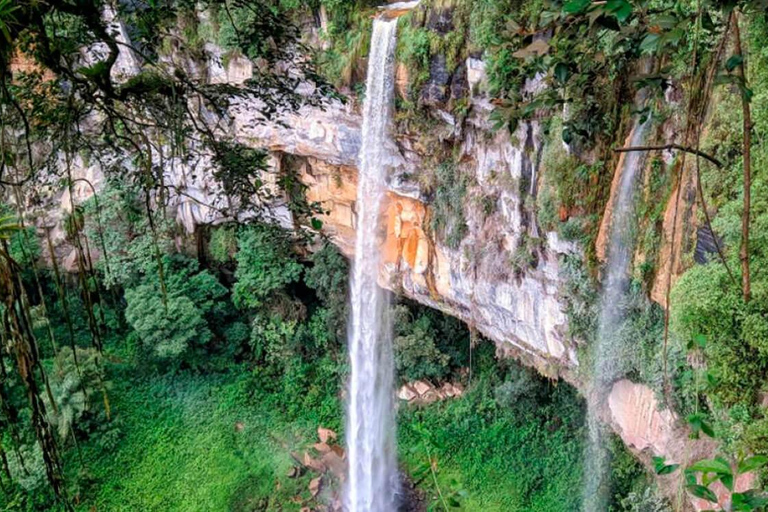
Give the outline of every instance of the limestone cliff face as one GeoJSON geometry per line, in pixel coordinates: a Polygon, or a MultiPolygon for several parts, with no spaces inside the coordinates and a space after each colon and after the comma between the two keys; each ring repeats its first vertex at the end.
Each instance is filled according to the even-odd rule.
{"type": "MultiPolygon", "coordinates": [[[[403,176],[418,177],[426,164],[424,157],[406,147],[394,148],[392,177],[385,207],[382,213],[381,237],[383,257],[381,272],[382,285],[463,319],[489,337],[500,342],[504,350],[513,350],[552,376],[561,375],[578,364],[573,346],[568,342],[567,321],[559,295],[559,255],[576,251],[575,245],[561,242],[555,233],[542,234],[543,245],[536,249],[537,263],[519,272],[513,268],[513,254],[521,248],[521,240],[536,231],[535,219],[525,209],[519,192],[504,184],[519,182],[525,169],[526,149],[513,142],[513,137],[503,132],[493,134],[479,126],[468,129],[462,147],[458,173],[471,177],[462,210],[467,224],[466,236],[452,249],[435,235],[430,224],[433,209],[414,181],[403,176]],[[494,198],[490,208],[480,198],[494,198]]],[[[239,130],[238,135],[251,143],[305,157],[300,176],[308,187],[308,199],[319,202],[328,213],[323,218],[323,231],[349,256],[353,250],[356,216],[357,151],[360,141],[360,118],[337,105],[323,111],[306,111],[290,117],[289,128],[261,126],[254,130],[239,130]]],[[[533,128],[524,126],[521,133],[533,128]]]]}

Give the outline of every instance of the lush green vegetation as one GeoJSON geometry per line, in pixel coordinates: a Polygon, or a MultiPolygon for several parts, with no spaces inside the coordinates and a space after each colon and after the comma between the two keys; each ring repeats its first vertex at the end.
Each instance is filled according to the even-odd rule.
{"type": "MultiPolygon", "coordinates": [[[[329,244],[307,256],[308,230],[296,238],[257,220],[199,229],[196,251],[168,213],[171,202],[163,162],[209,155],[221,194],[221,217],[241,221],[241,213],[274,196],[262,181],[268,153],[220,135],[189,110],[195,101],[220,122],[233,98],[258,98],[263,119],[337,96],[329,83],[361,95],[374,1],[365,0],[207,1],[203,18],[187,3],[118,4],[117,13],[130,27],[141,69],[127,81],[113,78],[117,43],[100,15],[102,2],[47,2],[0,3],[0,104],[3,113],[0,185],[18,192],[3,213],[21,218],[51,182],[67,190],[70,200],[60,235],[72,249],[68,269],[38,265],[53,249],[50,237],[5,218],[0,223],[0,285],[3,351],[0,355],[0,496],[5,509],[206,510],[285,510],[316,503],[309,490],[310,473],[289,475],[299,463],[292,455],[312,446],[318,425],[343,433],[347,261],[329,244]],[[254,77],[238,88],[211,83],[166,62],[188,59],[200,63],[211,40],[222,46],[224,63],[241,54],[256,62],[254,77]],[[109,163],[99,201],[74,204],[73,156],[109,163]],[[318,50],[306,46],[298,25],[314,14],[326,21],[318,50]],[[73,57],[85,46],[104,45],[107,60],[85,63],[73,57]],[[11,74],[11,61],[20,49],[35,63],[31,71],[11,74]],[[313,94],[297,94],[299,83],[313,83],[313,94]],[[32,154],[41,145],[50,158],[32,154]]],[[[650,157],[637,203],[636,260],[630,290],[621,306],[625,318],[610,346],[615,374],[648,384],[691,425],[691,435],[717,437],[720,457],[684,468],[689,492],[712,501],[708,484],[718,480],[727,487],[739,473],[761,468],[768,460],[768,420],[765,403],[768,345],[768,252],[767,151],[768,29],[763,6],[752,2],[427,0],[399,22],[397,126],[418,134],[414,147],[429,156],[418,181],[430,207],[429,228],[444,245],[456,250],[468,233],[465,205],[468,195],[490,214],[496,198],[472,195],[472,177],[461,172],[460,138],[473,104],[463,83],[465,58],[481,56],[487,65],[487,88],[496,128],[514,130],[521,121],[539,118],[546,144],[535,196],[520,201],[537,214],[538,227],[580,243],[585,253],[561,260],[570,336],[579,343],[580,378],[588,383],[598,304],[595,240],[617,158],[613,152],[634,113],[653,120],[653,138],[667,138],[669,120],[686,135],[683,143],[717,158],[718,166],[678,154],[672,162],[650,157]],[[683,174],[697,173],[702,187],[684,200],[698,203],[699,225],[711,224],[723,251],[704,265],[692,265],[693,244],[681,243],[686,271],[674,285],[668,312],[647,299],[658,274],[665,208],[683,174]],[[683,101],[668,105],[669,91],[682,91],[683,101]],[[532,78],[548,86],[534,91],[524,87],[532,78]],[[646,101],[634,103],[640,88],[646,101]]],[[[470,337],[463,323],[403,301],[396,305],[395,352],[400,380],[458,381],[467,387],[463,397],[426,406],[402,406],[399,431],[402,466],[432,509],[497,510],[576,510],[580,504],[583,404],[571,388],[546,382],[515,365],[494,360],[485,344],[470,358],[470,337]]],[[[666,508],[634,460],[615,445],[612,511],[660,511],[666,508]]],[[[286,164],[278,182],[298,223],[317,229],[319,206],[305,201],[303,186],[286,164]]],[[[537,267],[541,240],[527,234],[508,265],[518,274],[537,267]]],[[[734,508],[753,511],[766,503],[757,493],[734,493],[734,508]]],[[[679,469],[658,459],[656,471],[666,474],[679,469]]]]}
{"type": "MultiPolygon", "coordinates": [[[[176,232],[171,223],[155,233],[164,253],[113,251],[113,258],[100,260],[88,279],[102,291],[103,303],[86,303],[74,284],[63,283],[60,290],[52,269],[37,269],[44,295],[35,298],[35,337],[45,341],[49,325],[59,345],[68,339],[71,323],[78,360],[68,346],[41,345],[43,365],[49,378],[52,400],[41,390],[62,458],[63,493],[78,510],[296,510],[315,501],[308,488],[312,472],[292,473],[299,464],[294,456],[312,448],[319,426],[343,432],[342,388],[346,371],[344,336],[348,263],[330,244],[302,261],[287,233],[259,223],[248,226],[220,226],[210,231],[206,252],[194,257],[173,251],[168,239],[176,232]],[[93,346],[87,309],[94,309],[102,349],[93,346]],[[44,303],[49,315],[39,316],[44,303]]],[[[475,349],[471,375],[464,370],[469,363],[469,332],[461,322],[429,309],[404,302],[396,306],[396,355],[402,379],[463,382],[467,389],[462,397],[426,406],[403,406],[400,413],[399,443],[403,467],[428,504],[440,508],[444,499],[457,503],[460,510],[572,510],[578,505],[584,407],[572,387],[552,384],[511,362],[497,361],[488,342],[475,349]]],[[[43,456],[26,426],[30,419],[19,386],[6,380],[3,395],[17,413],[2,441],[11,479],[5,474],[1,494],[8,510],[49,510],[55,501],[47,486],[43,456]]],[[[100,221],[111,228],[104,244],[124,248],[146,220],[119,214],[141,199],[116,184],[101,196],[100,221]],[[103,202],[108,196],[121,196],[122,201],[103,202]]],[[[622,498],[645,488],[644,473],[622,456],[617,458],[617,511],[622,498]]],[[[32,251],[20,231],[10,235],[11,247],[32,251]]],[[[99,223],[87,216],[82,229],[99,240],[99,223]]],[[[26,273],[26,285],[34,290],[34,274],[26,273]]]]}

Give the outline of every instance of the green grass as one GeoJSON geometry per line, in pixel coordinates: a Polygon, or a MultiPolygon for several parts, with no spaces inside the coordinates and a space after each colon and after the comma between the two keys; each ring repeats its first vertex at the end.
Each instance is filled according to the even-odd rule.
{"type": "Polygon", "coordinates": [[[498,407],[492,399],[492,387],[489,382],[480,382],[461,399],[433,404],[425,408],[411,408],[401,411],[399,430],[401,462],[414,476],[422,472],[423,486],[433,504],[440,501],[437,486],[443,496],[464,494],[455,510],[492,512],[536,511],[551,512],[577,510],[580,494],[582,443],[582,412],[574,392],[566,386],[554,387],[549,403],[534,406],[524,413],[525,405],[511,410],[498,407]],[[435,467],[435,474],[427,470],[430,457],[435,467]]]}
{"type": "MultiPolygon", "coordinates": [[[[299,510],[301,505],[290,501],[295,495],[309,500],[308,483],[311,474],[295,480],[286,476],[293,463],[289,452],[301,453],[316,440],[316,421],[311,410],[301,417],[289,417],[271,396],[254,395],[247,369],[235,366],[228,375],[206,376],[184,373],[173,376],[137,378],[128,367],[112,377],[119,384],[111,392],[114,419],[124,433],[113,449],[91,443],[82,443],[88,484],[81,485],[82,502],[77,510],[190,512],[264,510],[299,510]]],[[[480,380],[462,398],[419,408],[401,408],[399,420],[400,463],[407,472],[417,476],[431,456],[436,463],[435,477],[444,496],[462,490],[460,511],[543,511],[574,510],[569,494],[578,496],[582,451],[578,399],[564,386],[553,389],[553,400],[528,414],[518,416],[516,411],[503,410],[492,401],[492,384],[480,380]]],[[[437,495],[432,474],[427,471],[421,485],[429,499],[437,495]]],[[[67,471],[72,476],[79,471],[75,450],[68,450],[67,471]]]]}
{"type": "MultiPolygon", "coordinates": [[[[245,379],[233,376],[209,377],[182,374],[143,381],[127,377],[112,393],[114,418],[122,423],[124,435],[112,452],[97,446],[85,446],[84,451],[88,473],[97,477],[94,485],[84,493],[86,500],[79,510],[152,511],[299,510],[300,505],[291,503],[290,498],[297,495],[308,498],[308,477],[292,479],[286,477],[292,464],[290,451],[300,451],[315,440],[315,426],[299,421],[286,422],[278,409],[266,407],[248,393],[245,379]]],[[[70,457],[69,467],[76,466],[76,459],[70,457]]]]}
{"type": "MultiPolygon", "coordinates": [[[[302,506],[313,505],[308,489],[311,472],[295,480],[287,476],[294,463],[291,452],[301,456],[316,440],[317,410],[307,406],[298,413],[289,412],[285,393],[259,390],[247,366],[233,364],[228,373],[207,376],[188,372],[163,376],[142,376],[134,366],[118,364],[110,377],[117,384],[111,391],[113,422],[122,430],[122,437],[107,447],[105,434],[81,443],[86,470],[81,470],[73,447],[66,451],[67,481],[76,488],[77,511],[249,512],[256,511],[298,511],[302,506]]],[[[553,384],[535,376],[528,377],[526,391],[519,392],[512,401],[499,398],[504,382],[510,382],[509,363],[488,360],[478,365],[474,381],[462,397],[421,407],[402,405],[398,412],[399,464],[423,492],[430,510],[444,510],[440,502],[445,501],[451,510],[494,512],[571,512],[580,508],[585,407],[574,389],[565,384],[553,384]]],[[[614,490],[624,496],[628,489],[635,489],[643,471],[626,452],[614,466],[614,490]]],[[[343,422],[340,404],[337,400],[336,428],[343,422]]]]}

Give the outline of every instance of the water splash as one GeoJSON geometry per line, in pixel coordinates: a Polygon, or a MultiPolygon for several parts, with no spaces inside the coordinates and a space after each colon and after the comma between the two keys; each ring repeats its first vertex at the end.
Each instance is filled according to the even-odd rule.
{"type": "MultiPolygon", "coordinates": [[[[644,160],[644,152],[628,152],[624,160],[609,229],[608,247],[597,337],[593,353],[594,361],[592,381],[587,395],[588,409],[588,441],[585,453],[583,512],[604,512],[608,510],[610,495],[610,466],[611,460],[608,444],[610,439],[607,425],[599,418],[599,412],[603,410],[612,383],[617,379],[622,368],[621,348],[614,343],[614,336],[620,330],[623,319],[621,306],[629,284],[629,271],[634,245],[633,233],[634,201],[637,177],[644,160]]],[[[631,138],[631,146],[642,146],[649,120],[636,125],[631,138]]]]}
{"type": "Polygon", "coordinates": [[[360,170],[357,197],[357,233],[351,287],[351,303],[352,309],[348,340],[351,366],[348,409],[347,446],[349,473],[345,496],[345,509],[349,512],[392,512],[396,510],[395,496],[397,488],[394,411],[394,369],[391,339],[391,322],[388,316],[388,296],[377,284],[380,248],[377,234],[381,204],[385,191],[385,179],[391,144],[389,134],[394,83],[394,53],[396,41],[396,19],[374,19],[364,107],[360,170]]]}

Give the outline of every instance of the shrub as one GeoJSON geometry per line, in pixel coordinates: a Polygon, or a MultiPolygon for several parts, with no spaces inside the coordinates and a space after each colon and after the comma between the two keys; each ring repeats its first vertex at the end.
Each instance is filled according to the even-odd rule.
{"type": "Polygon", "coordinates": [[[459,171],[455,163],[451,162],[444,162],[437,166],[435,179],[437,183],[432,204],[434,210],[431,227],[447,246],[453,249],[457,249],[467,233],[468,229],[463,208],[470,179],[468,175],[459,171]]]}
{"type": "Polygon", "coordinates": [[[66,441],[76,426],[82,431],[88,431],[90,427],[97,427],[99,422],[104,420],[104,409],[93,407],[104,398],[106,401],[106,392],[109,385],[105,380],[105,374],[98,351],[93,348],[76,348],[77,358],[76,366],[71,347],[62,347],[54,361],[53,372],[49,373],[50,386],[55,405],[51,404],[47,394],[43,394],[51,424],[55,427],[62,441],[66,441]]]}
{"type": "Polygon", "coordinates": [[[240,308],[258,308],[284,287],[299,280],[302,273],[302,267],[293,257],[290,242],[285,233],[276,226],[255,225],[241,229],[238,233],[238,250],[236,254],[237,268],[235,275],[237,281],[233,288],[233,302],[240,308]]]}
{"type": "Polygon", "coordinates": [[[524,409],[530,406],[534,410],[541,397],[540,393],[542,389],[542,379],[535,374],[534,371],[517,364],[511,364],[507,376],[504,382],[496,387],[494,392],[496,401],[500,407],[511,409],[516,408],[524,409]]]}
{"type": "Polygon", "coordinates": [[[766,318],[765,300],[758,296],[760,289],[756,287],[756,295],[748,305],[741,299],[738,288],[732,286],[723,265],[714,262],[692,268],[681,277],[672,291],[671,300],[671,326],[682,342],[687,343],[700,336],[706,341],[703,351],[712,382],[711,393],[728,405],[741,401],[753,402],[763,382],[768,363],[765,350],[768,345],[768,339],[764,327],[756,327],[766,318]]]}
{"type": "Polygon", "coordinates": [[[621,511],[626,512],[672,512],[672,509],[666,499],[659,495],[654,488],[649,487],[641,492],[630,492],[621,502],[621,511]]]}
{"type": "Polygon", "coordinates": [[[209,244],[209,252],[212,259],[218,263],[227,263],[232,261],[237,250],[237,236],[234,228],[227,226],[221,226],[216,228],[211,232],[211,236],[209,244]]]}
{"type": "Polygon", "coordinates": [[[305,281],[308,286],[314,289],[327,311],[326,318],[328,331],[340,341],[344,338],[348,316],[348,286],[349,265],[345,257],[331,243],[326,243],[323,248],[313,254],[311,260],[313,264],[305,273],[305,281]]]}
{"type": "Polygon", "coordinates": [[[406,306],[396,306],[394,314],[397,319],[396,323],[398,334],[394,339],[395,364],[400,378],[409,381],[423,379],[428,379],[439,381],[445,378],[450,372],[451,357],[440,350],[437,345],[435,337],[436,333],[429,317],[425,315],[421,315],[413,320],[410,312],[406,306]]]}
{"type": "Polygon", "coordinates": [[[203,317],[203,313],[189,297],[169,294],[165,305],[160,291],[156,285],[141,285],[135,288],[126,290],[125,294],[126,304],[126,319],[140,337],[144,351],[163,361],[174,363],[187,354],[191,348],[203,346],[211,340],[211,333],[203,317]]]}

